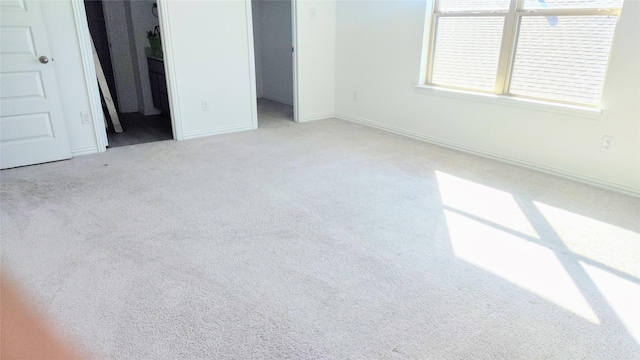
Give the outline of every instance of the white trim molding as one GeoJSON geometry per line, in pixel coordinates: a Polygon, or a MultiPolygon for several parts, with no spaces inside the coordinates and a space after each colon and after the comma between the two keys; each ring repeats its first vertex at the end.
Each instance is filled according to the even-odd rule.
{"type": "Polygon", "coordinates": [[[250,90],[250,98],[252,129],[258,129],[257,98],[257,94],[255,58],[255,47],[254,38],[253,19],[252,0],[245,0],[247,32],[247,40],[249,61],[248,62],[249,66],[250,80],[249,86],[250,90]]]}
{"type": "Polygon", "coordinates": [[[194,139],[204,137],[223,134],[243,131],[250,130],[254,130],[253,123],[249,124],[240,126],[235,126],[226,128],[206,130],[200,131],[196,131],[184,133],[183,139],[186,140],[190,139],[194,139]]]}
{"type": "Polygon", "coordinates": [[[182,117],[180,106],[177,82],[178,78],[175,65],[173,42],[170,18],[168,15],[169,11],[169,0],[158,0],[158,14],[161,34],[162,38],[163,62],[165,69],[165,75],[169,100],[170,113],[173,135],[175,140],[185,140],[184,135],[182,117]]]}
{"type": "Polygon", "coordinates": [[[298,62],[299,62],[298,49],[298,27],[297,0],[291,0],[292,29],[292,49],[293,93],[293,116],[295,122],[300,122],[299,95],[299,88],[300,88],[298,83],[299,79],[298,71],[299,67],[298,62]]]}
{"type": "MultiPolygon", "coordinates": [[[[105,152],[108,142],[105,126],[105,119],[101,103],[100,93],[98,87],[97,78],[91,43],[91,36],[89,31],[84,2],[83,0],[72,0],[72,5],[80,48],[86,87],[87,87],[87,94],[89,98],[91,115],[92,115],[97,147],[97,152],[105,152]]],[[[75,155],[73,149],[71,155],[75,155]]]]}
{"type": "Polygon", "coordinates": [[[506,163],[556,176],[612,191],[636,197],[640,197],[640,189],[606,181],[563,170],[530,162],[523,161],[513,158],[454,143],[446,140],[424,135],[392,126],[382,124],[366,119],[342,113],[336,113],[335,117],[341,120],[347,121],[375,128],[392,133],[408,137],[452,149],[506,163]]]}
{"type": "Polygon", "coordinates": [[[320,113],[307,115],[303,116],[300,120],[300,122],[307,122],[311,121],[322,120],[332,118],[336,116],[336,114],[332,112],[328,112],[326,113],[320,113]]]}
{"type": "Polygon", "coordinates": [[[99,153],[98,147],[96,146],[87,146],[89,147],[76,148],[71,150],[72,157],[87,155],[90,155],[99,153]]]}
{"type": "Polygon", "coordinates": [[[516,107],[532,110],[559,114],[576,117],[598,120],[603,116],[604,110],[600,109],[566,104],[543,101],[511,96],[452,89],[442,87],[426,85],[416,85],[414,90],[418,93],[428,95],[471,101],[486,103],[496,105],[516,107]]]}

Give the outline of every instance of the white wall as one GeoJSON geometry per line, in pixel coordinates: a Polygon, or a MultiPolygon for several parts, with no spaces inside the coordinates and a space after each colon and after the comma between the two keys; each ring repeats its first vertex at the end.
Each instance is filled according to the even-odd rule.
{"type": "MultiPolygon", "coordinates": [[[[339,1],[337,8],[334,1],[299,1],[297,5],[301,121],[306,121],[331,116],[336,110],[340,116],[361,120],[424,138],[541,168],[555,171],[629,192],[640,193],[640,56],[640,2],[626,1],[618,27],[603,96],[604,115],[596,120],[541,111],[416,93],[414,88],[420,68],[425,1],[339,1]],[[613,152],[600,152],[600,144],[604,134],[617,137],[613,152]],[[358,101],[352,99],[353,90],[358,91],[358,101]],[[315,6],[316,18],[311,20],[311,10],[315,6]]],[[[183,130],[186,138],[251,128],[251,112],[250,71],[247,27],[248,15],[243,1],[183,1],[167,3],[176,57],[175,66],[179,116],[183,121],[183,130]],[[210,101],[210,112],[201,112],[201,99],[210,101]],[[194,39],[194,34],[209,34],[204,38],[194,39]]],[[[70,0],[42,2],[43,12],[56,72],[72,153],[77,154],[97,151],[93,126],[81,124],[80,111],[89,111],[89,104],[70,0]]]]}
{"type": "Polygon", "coordinates": [[[255,69],[256,75],[256,88],[257,98],[262,98],[264,95],[263,87],[262,64],[262,33],[261,18],[262,10],[261,5],[263,1],[259,0],[252,0],[252,14],[253,24],[254,46],[255,69]]]}
{"type": "Polygon", "coordinates": [[[393,1],[339,1],[337,6],[336,95],[337,116],[367,123],[443,144],[566,175],[585,181],[640,195],[640,39],[640,1],[625,1],[611,55],[611,61],[602,99],[604,114],[599,120],[518,107],[500,105],[463,99],[430,95],[416,92],[414,85],[418,82],[422,50],[426,1],[397,0],[393,1]],[[614,152],[600,152],[603,134],[616,137],[614,152]],[[353,98],[353,90],[358,92],[357,102],[353,98]]]}
{"type": "Polygon", "coordinates": [[[296,5],[297,19],[298,95],[298,101],[299,121],[303,122],[333,117],[335,113],[335,92],[336,48],[336,0],[318,0],[312,1],[298,0],[296,5]]]}
{"type": "MultiPolygon", "coordinates": [[[[262,83],[262,97],[289,104],[293,104],[293,81],[292,44],[291,0],[254,0],[253,4],[259,5],[253,11],[259,18],[258,23],[260,27],[258,33],[256,54],[261,53],[260,66],[256,66],[257,77],[262,83]]],[[[256,32],[254,28],[254,36],[256,32]]]]}
{"type": "Polygon", "coordinates": [[[253,60],[249,51],[250,39],[248,31],[251,14],[245,1],[169,1],[163,2],[161,10],[167,10],[170,42],[173,47],[175,75],[168,81],[174,81],[177,91],[179,116],[183,123],[181,131],[185,139],[233,131],[252,129],[252,104],[255,104],[255,93],[251,93],[252,81],[250,74],[250,68],[253,60]],[[209,111],[202,111],[201,100],[209,103],[209,111]]]}
{"type": "Polygon", "coordinates": [[[135,74],[133,68],[131,48],[125,10],[125,2],[121,0],[111,0],[107,1],[103,1],[103,6],[105,18],[105,23],[109,40],[118,102],[120,112],[125,113],[138,112],[138,100],[136,88],[137,87],[135,74]]]}
{"type": "Polygon", "coordinates": [[[87,93],[79,44],[75,26],[73,11],[70,0],[61,0],[57,1],[43,1],[41,6],[51,52],[52,64],[55,68],[56,76],[72,155],[76,155],[97,152],[97,144],[93,125],[83,125],[81,121],[80,112],[85,111],[90,112],[89,98],[87,93]]]}

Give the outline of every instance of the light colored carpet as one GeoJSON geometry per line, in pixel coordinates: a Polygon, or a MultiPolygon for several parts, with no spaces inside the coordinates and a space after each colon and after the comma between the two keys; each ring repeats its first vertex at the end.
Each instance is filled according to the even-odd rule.
{"type": "Polygon", "coordinates": [[[1,172],[2,263],[50,315],[98,357],[115,359],[640,359],[638,302],[640,245],[639,200],[547,175],[468,155],[354,124],[332,119],[179,142],[169,141],[115,148],[103,154],[1,172]]]}
{"type": "Polygon", "coordinates": [[[257,99],[258,123],[258,128],[273,128],[293,125],[294,118],[293,113],[293,106],[286,104],[263,98],[257,99]]]}

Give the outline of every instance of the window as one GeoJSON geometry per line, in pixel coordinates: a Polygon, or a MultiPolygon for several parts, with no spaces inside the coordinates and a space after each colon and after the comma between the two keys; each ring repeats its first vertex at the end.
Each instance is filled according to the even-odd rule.
{"type": "Polygon", "coordinates": [[[427,84],[443,87],[586,106],[597,107],[599,103],[615,28],[624,0],[435,0],[432,23],[430,56],[427,66],[427,84]]]}

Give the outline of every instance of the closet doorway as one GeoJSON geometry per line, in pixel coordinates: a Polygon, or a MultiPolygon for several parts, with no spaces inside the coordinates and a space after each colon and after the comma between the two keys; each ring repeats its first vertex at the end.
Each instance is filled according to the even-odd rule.
{"type": "Polygon", "coordinates": [[[107,127],[108,148],[173,139],[171,119],[161,43],[156,42],[152,48],[149,36],[162,38],[160,34],[158,7],[155,0],[84,0],[84,4],[89,31],[93,40],[123,131],[118,134],[114,129],[113,122],[107,110],[107,105],[102,98],[102,104],[107,127]]]}
{"type": "Polygon", "coordinates": [[[297,121],[297,87],[296,64],[296,21],[295,0],[251,0],[252,10],[254,49],[255,61],[258,128],[289,126],[297,121]]]}

